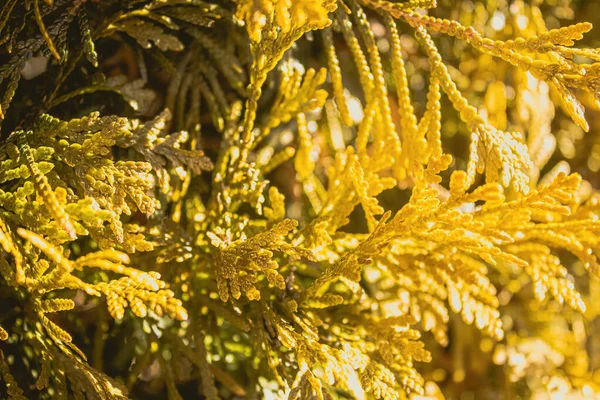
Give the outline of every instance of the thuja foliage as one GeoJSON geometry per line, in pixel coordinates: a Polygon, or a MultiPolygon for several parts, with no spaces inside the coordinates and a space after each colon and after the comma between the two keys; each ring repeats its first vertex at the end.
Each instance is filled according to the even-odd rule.
{"type": "Polygon", "coordinates": [[[599,146],[581,146],[592,133],[584,107],[594,110],[600,100],[600,50],[575,44],[593,27],[588,22],[566,24],[574,9],[568,1],[526,1],[344,0],[4,0],[0,8],[0,246],[0,397],[9,399],[242,398],[331,399],[477,398],[522,397],[590,398],[600,395],[598,340],[600,245],[599,146]]]}

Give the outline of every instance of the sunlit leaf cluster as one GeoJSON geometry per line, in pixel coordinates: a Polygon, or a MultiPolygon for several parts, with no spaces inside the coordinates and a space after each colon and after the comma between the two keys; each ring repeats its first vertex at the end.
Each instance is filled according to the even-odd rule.
{"type": "Polygon", "coordinates": [[[6,0],[0,10],[0,397],[11,399],[243,398],[256,399],[444,399],[469,395],[478,398],[593,398],[600,395],[600,192],[600,144],[593,119],[600,103],[600,51],[582,40],[595,35],[590,22],[568,22],[582,6],[563,0],[543,2],[508,1],[260,0],[6,0]]]}

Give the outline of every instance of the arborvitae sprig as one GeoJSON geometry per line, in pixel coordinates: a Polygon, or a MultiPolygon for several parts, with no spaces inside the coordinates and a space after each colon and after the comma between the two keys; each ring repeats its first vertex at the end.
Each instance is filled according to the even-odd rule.
{"type": "Polygon", "coordinates": [[[582,110],[598,101],[599,50],[574,47],[593,27],[585,22],[548,29],[537,2],[458,2],[448,7],[431,0],[246,0],[226,1],[8,0],[0,8],[0,121],[3,130],[0,163],[0,398],[29,398],[190,398],[389,399],[458,397],[469,390],[477,397],[530,397],[553,390],[563,397],[600,394],[595,337],[600,269],[600,202],[593,170],[597,150],[582,162],[575,138],[592,129],[582,110]],[[554,99],[566,113],[555,112],[554,99]]]}

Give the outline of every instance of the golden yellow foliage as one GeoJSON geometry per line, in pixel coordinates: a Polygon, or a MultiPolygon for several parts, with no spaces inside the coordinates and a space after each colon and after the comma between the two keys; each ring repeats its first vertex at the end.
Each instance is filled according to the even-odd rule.
{"type": "Polygon", "coordinates": [[[593,137],[594,123],[583,112],[600,101],[600,49],[574,47],[593,27],[587,21],[548,29],[542,11],[568,15],[569,0],[548,8],[539,2],[459,1],[448,6],[434,0],[262,0],[24,1],[8,0],[0,9],[0,123],[4,133],[0,147],[0,369],[1,398],[121,399],[144,398],[432,399],[455,398],[466,392],[478,397],[533,397],[551,393],[568,399],[600,396],[597,328],[600,273],[600,199],[594,150],[582,149],[577,140],[593,137]]]}

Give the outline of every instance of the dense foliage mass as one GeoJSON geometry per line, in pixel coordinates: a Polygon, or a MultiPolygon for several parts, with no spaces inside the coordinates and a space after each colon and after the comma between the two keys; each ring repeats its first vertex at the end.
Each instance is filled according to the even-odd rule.
{"type": "Polygon", "coordinates": [[[600,397],[599,275],[600,271],[600,141],[584,112],[595,112],[600,101],[600,50],[575,44],[593,27],[587,22],[567,23],[587,5],[567,0],[539,1],[323,0],[4,0],[0,6],[0,369],[1,399],[231,399],[319,399],[566,398],[600,397]]]}

